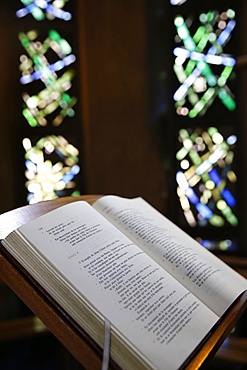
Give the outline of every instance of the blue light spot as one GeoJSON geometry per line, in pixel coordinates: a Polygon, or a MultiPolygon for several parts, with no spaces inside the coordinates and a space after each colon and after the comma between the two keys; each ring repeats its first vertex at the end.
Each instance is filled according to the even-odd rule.
{"type": "Polygon", "coordinates": [[[227,203],[230,207],[234,207],[236,205],[236,201],[234,197],[231,192],[227,189],[224,189],[221,194],[222,194],[222,197],[227,203]]]}

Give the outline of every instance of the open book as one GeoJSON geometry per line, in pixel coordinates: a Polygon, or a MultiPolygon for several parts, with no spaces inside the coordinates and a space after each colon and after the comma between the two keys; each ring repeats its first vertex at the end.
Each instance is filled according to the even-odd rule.
{"type": "Polygon", "coordinates": [[[2,243],[7,250],[48,293],[99,345],[103,347],[105,320],[111,324],[111,343],[110,354],[114,361],[123,369],[177,369],[181,368],[231,305],[247,288],[247,281],[167,219],[141,198],[127,199],[115,196],[105,196],[96,201],[92,206],[82,200],[61,207],[22,226],[7,236],[2,243]]]}

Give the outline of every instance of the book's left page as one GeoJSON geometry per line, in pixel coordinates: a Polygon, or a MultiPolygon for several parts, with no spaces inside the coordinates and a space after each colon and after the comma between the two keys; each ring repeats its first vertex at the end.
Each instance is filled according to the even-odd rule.
{"type": "MultiPolygon", "coordinates": [[[[137,246],[88,204],[84,202],[76,202],[55,210],[21,227],[4,241],[4,245],[9,251],[27,270],[57,301],[79,324],[83,323],[83,308],[86,304],[101,318],[106,318],[111,324],[114,338],[119,338],[118,344],[123,343],[146,365],[140,368],[163,369],[178,369],[190,355],[211,329],[219,318],[175,279],[154,261],[137,246]]],[[[124,363],[125,359],[121,358],[121,351],[113,348],[113,354],[120,356],[116,361],[128,369],[128,364],[124,363]]],[[[95,333],[91,332],[93,339],[98,340],[96,326],[95,333]]],[[[91,321],[87,323],[90,331],[91,321]]]]}

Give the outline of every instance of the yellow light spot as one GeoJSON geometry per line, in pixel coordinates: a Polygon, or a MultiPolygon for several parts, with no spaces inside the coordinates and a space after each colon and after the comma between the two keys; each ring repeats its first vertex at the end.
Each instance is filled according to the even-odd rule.
{"type": "Polygon", "coordinates": [[[221,210],[221,211],[226,209],[227,205],[225,201],[221,199],[221,200],[218,201],[216,205],[219,210],[221,210]]]}

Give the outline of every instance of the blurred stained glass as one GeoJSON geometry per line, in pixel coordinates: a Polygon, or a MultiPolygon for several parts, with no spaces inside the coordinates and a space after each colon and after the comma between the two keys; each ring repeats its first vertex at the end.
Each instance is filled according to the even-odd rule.
{"type": "Polygon", "coordinates": [[[226,137],[215,127],[210,127],[204,130],[202,129],[180,129],[178,139],[180,147],[176,154],[176,159],[180,167],[176,174],[177,192],[182,210],[187,223],[191,227],[199,226],[201,227],[212,226],[215,228],[221,228],[225,226],[236,227],[238,224],[238,218],[236,214],[236,198],[232,189],[237,181],[237,177],[233,167],[235,149],[237,141],[236,135],[232,134],[226,137]]]}
{"type": "Polygon", "coordinates": [[[61,125],[65,117],[72,117],[76,114],[73,108],[77,101],[76,97],[71,96],[68,92],[72,86],[72,80],[74,76],[74,70],[66,68],[76,61],[76,58],[69,43],[55,30],[50,30],[46,39],[42,42],[38,40],[38,33],[33,30],[26,33],[20,33],[19,36],[20,41],[26,52],[26,54],[21,55],[19,68],[21,72],[20,82],[24,85],[28,85],[36,81],[41,81],[46,87],[34,95],[30,95],[27,91],[22,93],[24,104],[23,115],[31,127],[44,126],[48,125],[47,117],[52,117],[52,123],[55,127],[61,125]],[[49,63],[48,56],[49,51],[50,57],[53,61],[49,63]],[[67,69],[62,73],[63,69],[67,69]]]}
{"type": "MultiPolygon", "coordinates": [[[[175,59],[173,68],[178,81],[180,84],[173,96],[176,113],[180,116],[186,116],[193,119],[204,115],[217,99],[221,102],[223,107],[230,111],[236,110],[236,102],[235,97],[229,86],[229,81],[235,77],[234,70],[236,62],[235,58],[225,51],[226,46],[230,40],[236,25],[235,15],[235,11],[230,9],[221,12],[214,10],[202,13],[195,17],[189,16],[186,18],[181,15],[175,16],[174,23],[177,33],[175,37],[175,46],[173,51],[175,59]]],[[[173,1],[173,5],[182,5],[177,1],[173,1]]]]}
{"type": "Polygon", "coordinates": [[[196,238],[199,243],[205,248],[212,251],[231,252],[235,252],[239,247],[239,243],[235,241],[235,240],[231,238],[219,240],[210,239],[196,238]]]}
{"type": "Polygon", "coordinates": [[[16,15],[19,19],[31,14],[36,21],[42,21],[46,19],[51,20],[56,19],[56,18],[64,21],[68,21],[72,19],[71,13],[63,9],[69,0],[21,0],[21,3],[25,6],[17,10],[16,15]]]}
{"type": "Polygon", "coordinates": [[[28,192],[27,200],[29,204],[36,203],[40,201],[54,199],[60,196],[79,195],[78,186],[76,179],[80,171],[79,160],[79,150],[71,144],[62,136],[49,135],[42,138],[36,143],[33,146],[31,140],[27,137],[23,139],[23,146],[25,150],[25,165],[26,167],[25,176],[27,180],[25,184],[28,192]]]}

